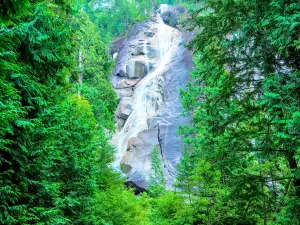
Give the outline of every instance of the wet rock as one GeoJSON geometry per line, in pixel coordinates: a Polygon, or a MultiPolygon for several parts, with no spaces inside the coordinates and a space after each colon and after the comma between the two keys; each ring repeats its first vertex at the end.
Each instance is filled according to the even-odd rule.
{"type": "Polygon", "coordinates": [[[154,15],[153,14],[150,18],[150,21],[155,22],[157,22],[157,17],[154,15]]]}
{"type": "Polygon", "coordinates": [[[182,18],[186,18],[188,15],[188,13],[185,7],[181,6],[164,6],[164,8],[165,9],[161,10],[161,16],[164,22],[169,25],[177,28],[179,24],[179,19],[182,18]]]}
{"type": "Polygon", "coordinates": [[[136,187],[136,193],[138,193],[142,192],[146,190],[146,187],[148,187],[150,183],[150,179],[149,174],[147,174],[144,170],[138,169],[134,169],[136,170],[131,170],[129,174],[129,178],[127,179],[125,183],[126,185],[131,184],[135,189],[136,187]]]}
{"type": "Polygon", "coordinates": [[[131,49],[131,55],[135,56],[144,55],[145,55],[150,58],[154,58],[156,53],[156,52],[151,46],[147,45],[141,45],[131,49]]]}
{"type": "Polygon", "coordinates": [[[156,34],[154,32],[150,31],[146,31],[143,33],[149,37],[152,37],[156,34]]]}
{"type": "Polygon", "coordinates": [[[183,108],[179,99],[180,89],[184,89],[189,79],[189,75],[192,65],[192,53],[183,45],[192,39],[192,34],[185,32],[179,33],[180,26],[177,20],[186,12],[184,8],[169,6],[163,8],[161,12],[164,22],[170,25],[165,27],[169,32],[161,33],[157,36],[157,31],[162,31],[157,22],[160,20],[159,16],[155,17],[151,20],[136,24],[129,33],[122,48],[118,48],[119,50],[116,61],[116,65],[111,79],[114,86],[121,101],[116,114],[116,122],[119,130],[123,127],[122,131],[116,134],[113,144],[118,147],[118,141],[132,129],[137,128],[139,133],[135,137],[125,141],[118,157],[117,164],[127,176],[126,184],[137,189],[137,193],[144,190],[148,187],[152,171],[151,166],[152,147],[158,145],[161,147],[161,158],[164,168],[164,172],[168,189],[172,189],[172,185],[174,182],[176,169],[176,164],[179,160],[183,149],[183,143],[181,138],[177,133],[179,125],[189,124],[190,118],[182,116],[183,108]],[[160,65],[161,59],[159,47],[165,48],[165,42],[177,40],[176,49],[172,55],[171,61],[158,71],[154,78],[143,80],[143,77],[153,69],[156,69],[160,65]],[[140,84],[145,84],[145,88],[143,101],[147,106],[145,117],[139,115],[139,118],[132,118],[137,117],[135,111],[133,113],[130,104],[134,104],[132,98],[138,96],[139,93],[135,93],[140,84]],[[142,125],[141,129],[134,127],[135,123],[140,118],[145,120],[146,124],[142,125]],[[164,38],[166,33],[171,35],[174,31],[174,36],[168,38],[164,38]],[[176,26],[179,28],[174,30],[169,26],[176,26]],[[126,121],[129,125],[124,128],[126,121]],[[178,38],[182,38],[181,42],[178,38]]]}
{"type": "Polygon", "coordinates": [[[130,151],[130,149],[139,147],[143,145],[144,143],[141,139],[137,137],[134,137],[130,139],[128,143],[127,151],[130,151]]]}
{"type": "Polygon", "coordinates": [[[129,154],[127,151],[124,156],[124,160],[125,158],[124,162],[123,159],[120,164],[121,168],[122,171],[127,174],[128,173],[129,173],[132,168],[131,165],[126,163],[126,159],[127,159],[129,154]]]}
{"type": "Polygon", "coordinates": [[[130,31],[128,35],[127,39],[138,39],[138,38],[143,36],[142,30],[149,30],[150,26],[145,22],[139,22],[135,24],[130,31]]]}
{"type": "MultiPolygon", "coordinates": [[[[144,143],[141,139],[137,137],[134,137],[130,139],[128,143],[127,151],[123,157],[121,163],[121,168],[123,172],[128,173],[133,168],[138,168],[142,167],[143,164],[144,166],[145,160],[144,155],[145,157],[145,152],[143,152],[143,147],[144,143]]],[[[148,155],[149,154],[146,154],[146,158],[148,155]]]]}
{"type": "Polygon", "coordinates": [[[140,80],[141,79],[123,79],[119,81],[117,87],[118,89],[122,89],[134,87],[140,80]]]}
{"type": "Polygon", "coordinates": [[[148,92],[147,90],[146,96],[147,100],[151,103],[151,109],[153,110],[153,114],[154,113],[160,109],[160,108],[163,104],[163,86],[164,78],[161,76],[157,76],[156,78],[148,82],[147,86],[148,92]]]}
{"type": "Polygon", "coordinates": [[[137,50],[140,54],[148,56],[150,58],[156,57],[155,56],[156,51],[150,46],[139,46],[137,50]]]}
{"type": "Polygon", "coordinates": [[[116,74],[116,76],[123,77],[127,76],[125,75],[127,74],[123,71],[125,70],[120,69],[122,70],[119,70],[116,74]]]}
{"type": "Polygon", "coordinates": [[[177,16],[174,12],[170,11],[165,11],[167,12],[163,12],[161,15],[162,18],[164,22],[165,23],[173,27],[176,27],[178,25],[178,21],[177,16]]]}
{"type": "Polygon", "coordinates": [[[117,58],[118,54],[117,52],[113,54],[112,58],[115,59],[117,58]]]}
{"type": "Polygon", "coordinates": [[[183,6],[175,6],[176,11],[181,14],[186,13],[186,8],[183,6]]]}
{"type": "Polygon", "coordinates": [[[119,40],[114,41],[113,45],[111,49],[111,55],[115,55],[114,54],[119,52],[126,44],[127,39],[123,37],[124,38],[117,39],[119,40]]]}
{"type": "Polygon", "coordinates": [[[145,62],[139,61],[130,61],[126,66],[126,74],[128,78],[143,78],[147,73],[147,67],[145,62]]]}
{"type": "Polygon", "coordinates": [[[118,97],[118,98],[131,97],[133,96],[133,90],[134,92],[133,88],[121,88],[123,89],[118,89],[116,90],[118,97]]]}
{"type": "Polygon", "coordinates": [[[125,184],[128,188],[132,188],[134,192],[135,195],[139,195],[141,193],[146,191],[146,189],[144,188],[142,188],[135,184],[134,182],[130,181],[127,180],[125,183],[125,184]]]}
{"type": "Polygon", "coordinates": [[[132,99],[122,99],[118,107],[117,112],[116,114],[118,118],[123,120],[127,120],[127,119],[131,113],[133,108],[132,107],[132,99]]]}
{"type": "Polygon", "coordinates": [[[151,130],[146,130],[142,132],[136,137],[131,138],[128,143],[127,151],[121,161],[121,169],[126,173],[128,177],[127,181],[130,181],[136,184],[138,187],[146,189],[149,185],[151,170],[152,172],[151,166],[152,150],[153,146],[158,144],[157,132],[159,131],[156,129],[151,130]]]}
{"type": "Polygon", "coordinates": [[[124,125],[125,124],[125,120],[118,118],[117,123],[117,129],[120,130],[121,130],[121,129],[124,125]]]}

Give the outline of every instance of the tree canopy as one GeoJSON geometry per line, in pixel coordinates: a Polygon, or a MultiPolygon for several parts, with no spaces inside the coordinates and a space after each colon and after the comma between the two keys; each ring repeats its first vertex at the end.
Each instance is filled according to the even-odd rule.
{"type": "Polygon", "coordinates": [[[132,225],[259,224],[299,224],[300,218],[300,28],[300,3],[296,0],[264,0],[256,1],[234,0],[177,1],[167,0],[77,0],[1,0],[0,5],[0,168],[0,224],[7,225],[29,224],[132,225]],[[190,10],[190,17],[184,22],[197,35],[189,45],[194,54],[194,68],[186,89],[181,90],[181,100],[185,110],[184,114],[192,117],[190,125],[180,127],[179,132],[184,140],[185,149],[177,166],[176,182],[173,190],[165,190],[166,183],[158,146],[153,149],[151,184],[147,193],[135,196],[133,190],[124,186],[124,178],[110,166],[114,158],[114,149],[108,142],[115,130],[114,113],[118,104],[117,96],[110,83],[109,77],[115,64],[109,53],[110,42],[115,38],[123,36],[134,23],[147,19],[158,4],[182,4],[190,10]]]}

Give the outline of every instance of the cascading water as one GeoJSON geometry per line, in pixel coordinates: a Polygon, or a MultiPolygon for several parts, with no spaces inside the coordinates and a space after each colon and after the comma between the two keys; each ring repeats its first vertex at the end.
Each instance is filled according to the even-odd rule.
{"type": "MultiPolygon", "coordinates": [[[[156,115],[160,107],[163,103],[163,99],[162,92],[158,92],[158,84],[161,88],[162,76],[166,70],[167,71],[172,59],[176,52],[182,37],[179,31],[165,24],[159,14],[156,15],[156,22],[152,24],[151,30],[155,31],[155,34],[148,43],[144,43],[145,60],[147,67],[148,74],[135,86],[133,97],[132,111],[119,133],[118,131],[113,138],[113,143],[117,148],[116,159],[112,166],[118,168],[122,159],[127,151],[128,143],[131,138],[137,137],[140,132],[148,129],[148,125],[147,121],[156,115]],[[155,51],[155,55],[154,57],[148,52],[149,42],[155,51]],[[154,69],[150,68],[151,62],[154,69]]],[[[163,4],[160,9],[161,13],[169,6],[163,4]]]]}

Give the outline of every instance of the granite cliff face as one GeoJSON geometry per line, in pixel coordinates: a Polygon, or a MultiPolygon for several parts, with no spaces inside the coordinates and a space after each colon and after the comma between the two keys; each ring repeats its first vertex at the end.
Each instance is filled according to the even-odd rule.
{"type": "Polygon", "coordinates": [[[127,183],[133,185],[141,190],[146,189],[149,184],[151,171],[151,155],[153,147],[157,145],[161,148],[161,156],[168,188],[172,188],[177,163],[183,150],[183,144],[181,138],[177,134],[178,126],[188,123],[189,119],[181,116],[182,108],[179,98],[179,90],[186,86],[192,66],[192,53],[183,45],[192,38],[192,34],[188,32],[181,32],[178,26],[179,18],[185,15],[185,9],[181,7],[173,7],[162,4],[157,13],[148,21],[135,24],[126,38],[122,38],[116,41],[111,53],[116,60],[116,65],[111,77],[111,81],[120,99],[120,103],[115,115],[117,131],[112,140],[112,144],[117,148],[116,160],[113,165],[123,171],[127,177],[127,183]]]}

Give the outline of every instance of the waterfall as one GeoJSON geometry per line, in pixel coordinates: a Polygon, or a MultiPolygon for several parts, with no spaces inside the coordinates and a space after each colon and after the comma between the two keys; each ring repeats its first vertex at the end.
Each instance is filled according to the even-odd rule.
{"type": "MultiPolygon", "coordinates": [[[[150,46],[157,51],[155,51],[155,57],[151,56],[148,50],[149,43],[144,43],[145,60],[147,67],[147,74],[135,87],[133,95],[133,104],[132,111],[125,123],[122,129],[115,134],[113,143],[117,148],[116,159],[112,166],[119,168],[120,163],[127,150],[129,140],[134,137],[137,137],[140,132],[148,129],[147,121],[157,115],[159,108],[163,103],[163,93],[158,91],[158,86],[162,80],[162,76],[169,66],[177,50],[182,37],[179,31],[165,24],[159,14],[156,14],[156,23],[152,23],[150,30],[153,30],[155,34],[150,41],[150,46]],[[154,64],[151,72],[150,62],[154,64]]],[[[160,10],[163,11],[166,9],[167,5],[162,5],[160,10]]]]}

